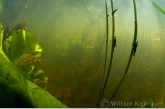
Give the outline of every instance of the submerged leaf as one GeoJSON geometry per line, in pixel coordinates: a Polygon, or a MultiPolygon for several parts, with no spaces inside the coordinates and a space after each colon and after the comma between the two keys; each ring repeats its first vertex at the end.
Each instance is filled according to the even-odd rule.
{"type": "Polygon", "coordinates": [[[7,59],[4,53],[0,52],[0,89],[1,87],[0,94],[0,107],[3,108],[35,108],[53,108],[58,107],[58,108],[62,107],[64,108],[68,107],[62,103],[48,92],[39,87],[35,84],[24,78],[24,76],[20,74],[20,72],[16,66],[7,59]],[[5,78],[7,77],[8,79],[5,78]]]}
{"type": "Polygon", "coordinates": [[[11,34],[13,35],[9,37],[4,41],[4,46],[3,48],[6,54],[10,59],[13,63],[15,63],[22,72],[22,73],[26,79],[28,79],[35,83],[39,86],[42,86],[43,89],[46,89],[47,85],[47,80],[48,80],[44,72],[44,71],[41,70],[37,68],[33,65],[36,61],[40,61],[40,60],[42,53],[42,48],[38,45],[36,36],[28,31],[26,30],[17,30],[19,31],[15,31],[11,34]],[[39,82],[36,82],[36,78],[37,80],[39,82]],[[44,85],[40,85],[43,84],[44,82],[44,85]]]}
{"type": "Polygon", "coordinates": [[[33,79],[42,79],[46,77],[45,73],[43,73],[45,72],[41,73],[35,76],[33,79]]]}
{"type": "MultiPolygon", "coordinates": [[[[22,52],[24,50],[20,50],[22,49],[20,45],[20,49],[19,50],[19,46],[21,40],[18,41],[11,36],[9,40],[5,43],[3,44],[7,46],[3,46],[3,47],[6,51],[10,50],[9,51],[4,53],[2,49],[0,47],[0,89],[1,87],[0,94],[0,107],[3,108],[19,108],[17,107],[27,108],[34,107],[43,108],[64,107],[68,107],[62,103],[45,90],[43,90],[39,84],[37,87],[37,85],[26,79],[24,75],[21,74],[34,74],[33,71],[40,72],[37,74],[43,74],[43,71],[41,70],[34,70],[34,65],[32,65],[24,61],[20,63],[26,63],[26,64],[21,66],[21,65],[16,67],[12,62],[16,62],[14,61],[13,60],[22,60],[20,61],[24,60],[19,58],[22,57],[27,57],[23,55],[27,54],[27,52],[22,52]],[[9,58],[12,60],[11,62],[6,55],[6,54],[10,55],[11,52],[12,54],[13,55],[9,58]],[[15,53],[16,52],[22,53],[22,55],[15,53]],[[19,41],[19,45],[15,43],[19,41]],[[18,70],[18,68],[22,70],[23,71],[18,70]],[[17,45],[11,45],[14,44],[14,43],[17,45]],[[15,42],[11,42],[14,41],[16,41],[15,42]]],[[[0,28],[0,36],[3,36],[3,31],[3,27],[0,25],[2,28],[0,28]]],[[[0,37],[0,45],[2,46],[2,37],[0,37]]],[[[28,47],[25,44],[24,46],[26,51],[28,47]]],[[[25,42],[29,42],[25,39],[25,42]]],[[[44,78],[46,80],[47,78],[48,77],[44,78]]],[[[42,76],[37,76],[40,77],[42,76]]]]}
{"type": "Polygon", "coordinates": [[[36,68],[35,67],[30,77],[30,80],[42,88],[45,89],[47,88],[48,79],[43,70],[40,70],[36,68]]]}
{"type": "Polygon", "coordinates": [[[2,51],[2,46],[3,34],[4,29],[3,28],[1,23],[0,25],[0,48],[2,51]]]}
{"type": "Polygon", "coordinates": [[[10,46],[10,44],[12,37],[11,36],[7,38],[3,43],[3,51],[6,53],[4,54],[9,54],[9,51],[8,50],[10,46]]]}
{"type": "Polygon", "coordinates": [[[152,2],[153,6],[157,9],[164,14],[165,14],[165,9],[163,8],[155,2],[153,0],[152,2]]]}
{"type": "Polygon", "coordinates": [[[32,62],[36,59],[35,56],[39,53],[37,52],[33,51],[35,52],[30,52],[32,53],[29,52],[21,56],[16,64],[19,65],[23,65],[27,63],[28,62],[32,62]]]}
{"type": "MultiPolygon", "coordinates": [[[[16,64],[23,55],[34,50],[34,52],[37,45],[38,45],[37,42],[37,37],[33,34],[28,31],[24,30],[20,30],[16,31],[13,31],[10,42],[7,42],[11,44],[10,45],[8,49],[8,52],[6,54],[9,58],[10,60],[16,64]]],[[[6,44],[8,43],[3,43],[6,44]]]]}
{"type": "Polygon", "coordinates": [[[49,93],[45,90],[39,87],[35,84],[34,85],[31,81],[27,81],[28,85],[27,83],[28,87],[27,88],[30,96],[35,104],[38,105],[35,107],[42,108],[67,108],[67,106],[62,103],[56,98],[54,97],[49,93]]]}

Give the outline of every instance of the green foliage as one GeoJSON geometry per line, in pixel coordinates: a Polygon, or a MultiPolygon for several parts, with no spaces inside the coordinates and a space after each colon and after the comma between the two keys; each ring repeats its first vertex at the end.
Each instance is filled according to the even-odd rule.
{"type": "Polygon", "coordinates": [[[32,100],[29,95],[27,89],[27,83],[25,78],[24,78],[16,67],[15,65],[5,58],[6,57],[1,48],[0,57],[0,89],[0,107],[18,107],[35,107],[32,101],[32,100]],[[13,102],[16,101],[18,102],[13,102]]]}
{"type": "Polygon", "coordinates": [[[20,62],[22,59],[22,57],[27,57],[25,56],[30,55],[35,53],[38,51],[35,51],[35,47],[37,46],[37,39],[35,35],[25,30],[20,30],[16,31],[13,31],[12,36],[8,37],[10,38],[6,40],[8,41],[3,44],[9,43],[7,44],[8,46],[9,47],[5,49],[7,50],[6,54],[12,62],[16,64],[20,62]]]}
{"type": "Polygon", "coordinates": [[[47,77],[44,72],[44,71],[34,67],[34,68],[30,76],[30,79],[31,81],[44,89],[48,88],[47,87],[48,78],[47,77]]]}
{"type": "Polygon", "coordinates": [[[36,79],[41,79],[46,77],[46,76],[43,70],[37,70],[37,72],[33,73],[33,77],[31,78],[36,79]]]}
{"type": "Polygon", "coordinates": [[[1,31],[0,36],[0,49],[2,49],[2,45],[3,35],[3,31],[4,31],[1,23],[0,25],[0,33],[1,31]]]}
{"type": "Polygon", "coordinates": [[[34,85],[31,81],[27,81],[28,85],[28,88],[27,86],[29,94],[33,101],[33,103],[37,106],[35,107],[49,108],[47,107],[52,108],[52,107],[55,108],[64,108],[68,107],[63,104],[57,99],[50,94],[46,91],[43,89],[42,89],[35,84],[34,85]]]}
{"type": "Polygon", "coordinates": [[[163,8],[155,2],[153,0],[152,2],[153,6],[165,15],[165,9],[163,8]]]}
{"type": "Polygon", "coordinates": [[[0,107],[8,107],[13,108],[24,107],[28,108],[35,107],[43,108],[45,107],[49,108],[62,107],[67,107],[58,100],[55,98],[45,90],[38,86],[43,85],[41,84],[33,84],[40,79],[40,83],[43,83],[43,80],[47,82],[47,78],[43,71],[34,67],[33,62],[39,61],[42,53],[42,49],[37,43],[37,39],[35,35],[29,32],[24,30],[14,31],[10,37],[4,41],[3,45],[2,43],[3,29],[2,25],[0,25],[0,75],[0,107]]]}
{"type": "Polygon", "coordinates": [[[38,61],[40,61],[40,60],[42,53],[42,48],[38,45],[37,41],[37,37],[35,35],[28,31],[24,30],[17,30],[19,31],[14,31],[12,32],[12,36],[8,37],[4,42],[4,46],[3,49],[5,53],[12,62],[18,66],[25,78],[30,80],[38,85],[44,89],[46,89],[47,83],[48,78],[46,76],[43,72],[40,74],[36,73],[38,74],[34,77],[33,78],[34,73],[43,71],[37,68],[37,72],[35,67],[33,64],[38,61]],[[34,70],[35,68],[35,71],[32,70],[34,70]],[[37,82],[36,80],[37,78],[37,82]]]}

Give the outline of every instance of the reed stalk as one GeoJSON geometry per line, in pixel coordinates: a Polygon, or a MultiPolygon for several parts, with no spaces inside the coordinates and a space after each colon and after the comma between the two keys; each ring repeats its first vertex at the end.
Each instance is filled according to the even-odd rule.
{"type": "MultiPolygon", "coordinates": [[[[133,49],[131,47],[131,51],[128,63],[126,69],[125,73],[123,77],[120,82],[115,91],[109,100],[110,101],[111,101],[113,97],[114,97],[118,89],[125,78],[129,68],[132,58],[133,53],[133,49]]],[[[137,35],[137,17],[136,4],[135,0],[133,0],[134,9],[135,23],[134,21],[135,25],[134,32],[134,36],[133,43],[136,43],[137,35]]]]}
{"type": "MultiPolygon", "coordinates": [[[[110,74],[112,63],[113,57],[114,47],[114,43],[115,29],[115,18],[114,14],[117,10],[114,11],[113,2],[113,0],[111,0],[111,4],[112,16],[112,42],[111,51],[111,55],[110,59],[109,64],[107,75],[105,80],[102,93],[103,93],[102,95],[104,95],[104,93],[106,87],[108,79],[110,74]]],[[[103,96],[100,98],[102,99],[103,96]]]]}
{"type": "MultiPolygon", "coordinates": [[[[108,37],[109,33],[108,22],[108,12],[107,1],[105,0],[106,14],[106,47],[105,56],[104,69],[102,82],[103,85],[104,79],[104,78],[106,70],[107,57],[108,47],[108,37]]],[[[98,99],[97,106],[98,108],[100,106],[101,98],[102,100],[104,90],[101,88],[98,99]]]]}

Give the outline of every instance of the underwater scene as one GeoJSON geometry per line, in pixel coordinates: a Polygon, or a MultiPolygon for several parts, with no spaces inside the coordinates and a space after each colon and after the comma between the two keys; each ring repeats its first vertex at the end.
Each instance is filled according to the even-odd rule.
{"type": "Polygon", "coordinates": [[[160,108],[165,107],[165,32],[165,0],[0,0],[0,107],[28,107],[53,108],[60,107],[64,108],[68,107],[73,108],[96,108],[101,107],[118,108],[123,107],[138,108],[149,107],[160,108]]]}

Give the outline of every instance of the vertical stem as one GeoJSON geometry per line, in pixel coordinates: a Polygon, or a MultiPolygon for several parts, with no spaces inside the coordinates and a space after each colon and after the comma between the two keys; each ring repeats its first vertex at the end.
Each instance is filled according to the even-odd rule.
{"type": "MultiPolygon", "coordinates": [[[[111,51],[111,55],[109,65],[107,77],[106,83],[107,82],[110,72],[112,64],[113,54],[114,48],[113,44],[114,46],[114,42],[115,30],[115,18],[113,13],[112,16],[112,42],[111,51]]],[[[113,4],[113,0],[111,0],[111,6],[112,14],[114,11],[113,4]]]]}
{"type": "Polygon", "coordinates": [[[113,4],[113,0],[111,0],[111,9],[113,14],[112,15],[112,40],[111,53],[111,57],[110,58],[108,70],[105,82],[103,89],[103,93],[104,93],[107,83],[109,77],[112,64],[113,54],[114,48],[113,44],[114,46],[114,42],[113,39],[114,41],[115,31],[115,19],[113,11],[114,12],[113,4]]]}
{"type": "MultiPolygon", "coordinates": [[[[109,77],[112,64],[113,54],[114,48],[113,44],[114,46],[114,42],[115,28],[115,19],[114,15],[113,11],[114,13],[113,4],[113,0],[111,0],[111,4],[112,18],[112,40],[111,53],[110,61],[108,62],[110,62],[109,65],[107,75],[105,80],[104,85],[101,92],[100,100],[99,103],[103,97],[107,83],[109,77]]],[[[108,40],[106,44],[106,50],[108,47],[108,40]]],[[[105,18],[107,18],[107,22],[108,20],[108,16],[105,18]]],[[[106,13],[107,11],[107,6],[106,8],[106,13]]],[[[104,70],[104,75],[105,73],[105,68],[104,70]]],[[[107,23],[107,28],[108,26],[108,22],[107,23]]],[[[107,51],[106,54],[107,56],[107,51]]],[[[108,36],[107,37],[108,39],[108,36]]]]}
{"type": "Polygon", "coordinates": [[[136,4],[135,0],[133,0],[134,6],[134,12],[135,20],[135,24],[134,37],[134,41],[133,41],[135,44],[137,37],[137,15],[136,4]]]}
{"type": "MultiPolygon", "coordinates": [[[[135,20],[134,24],[135,22],[134,34],[134,38],[133,43],[136,43],[137,35],[137,17],[136,4],[135,0],[133,0],[134,8],[134,14],[135,20]]],[[[131,62],[133,51],[133,50],[132,48],[131,52],[128,63],[125,73],[126,76],[127,73],[131,62]]]]}
{"type": "MultiPolygon", "coordinates": [[[[104,69],[103,76],[102,85],[104,81],[104,78],[106,70],[107,57],[108,45],[108,36],[109,32],[108,23],[108,14],[107,1],[105,0],[106,14],[106,51],[105,56],[104,69]]],[[[98,102],[97,103],[98,108],[100,103],[100,102],[103,96],[104,89],[103,91],[102,87],[99,94],[98,102]]]]}
{"type": "Polygon", "coordinates": [[[107,1],[105,0],[106,12],[106,48],[105,59],[104,68],[104,72],[103,79],[105,74],[106,68],[107,58],[108,44],[108,37],[109,33],[108,20],[108,12],[107,5],[107,1]]]}
{"type": "MultiPolygon", "coordinates": [[[[133,50],[131,47],[131,51],[128,63],[126,69],[125,73],[119,84],[116,89],[112,96],[111,95],[110,102],[111,100],[115,95],[118,89],[125,78],[125,77],[127,73],[132,59],[133,50]]],[[[136,4],[135,0],[133,0],[134,8],[134,9],[135,23],[134,21],[135,25],[134,32],[134,36],[133,43],[136,43],[137,35],[137,17],[136,4]]]]}

